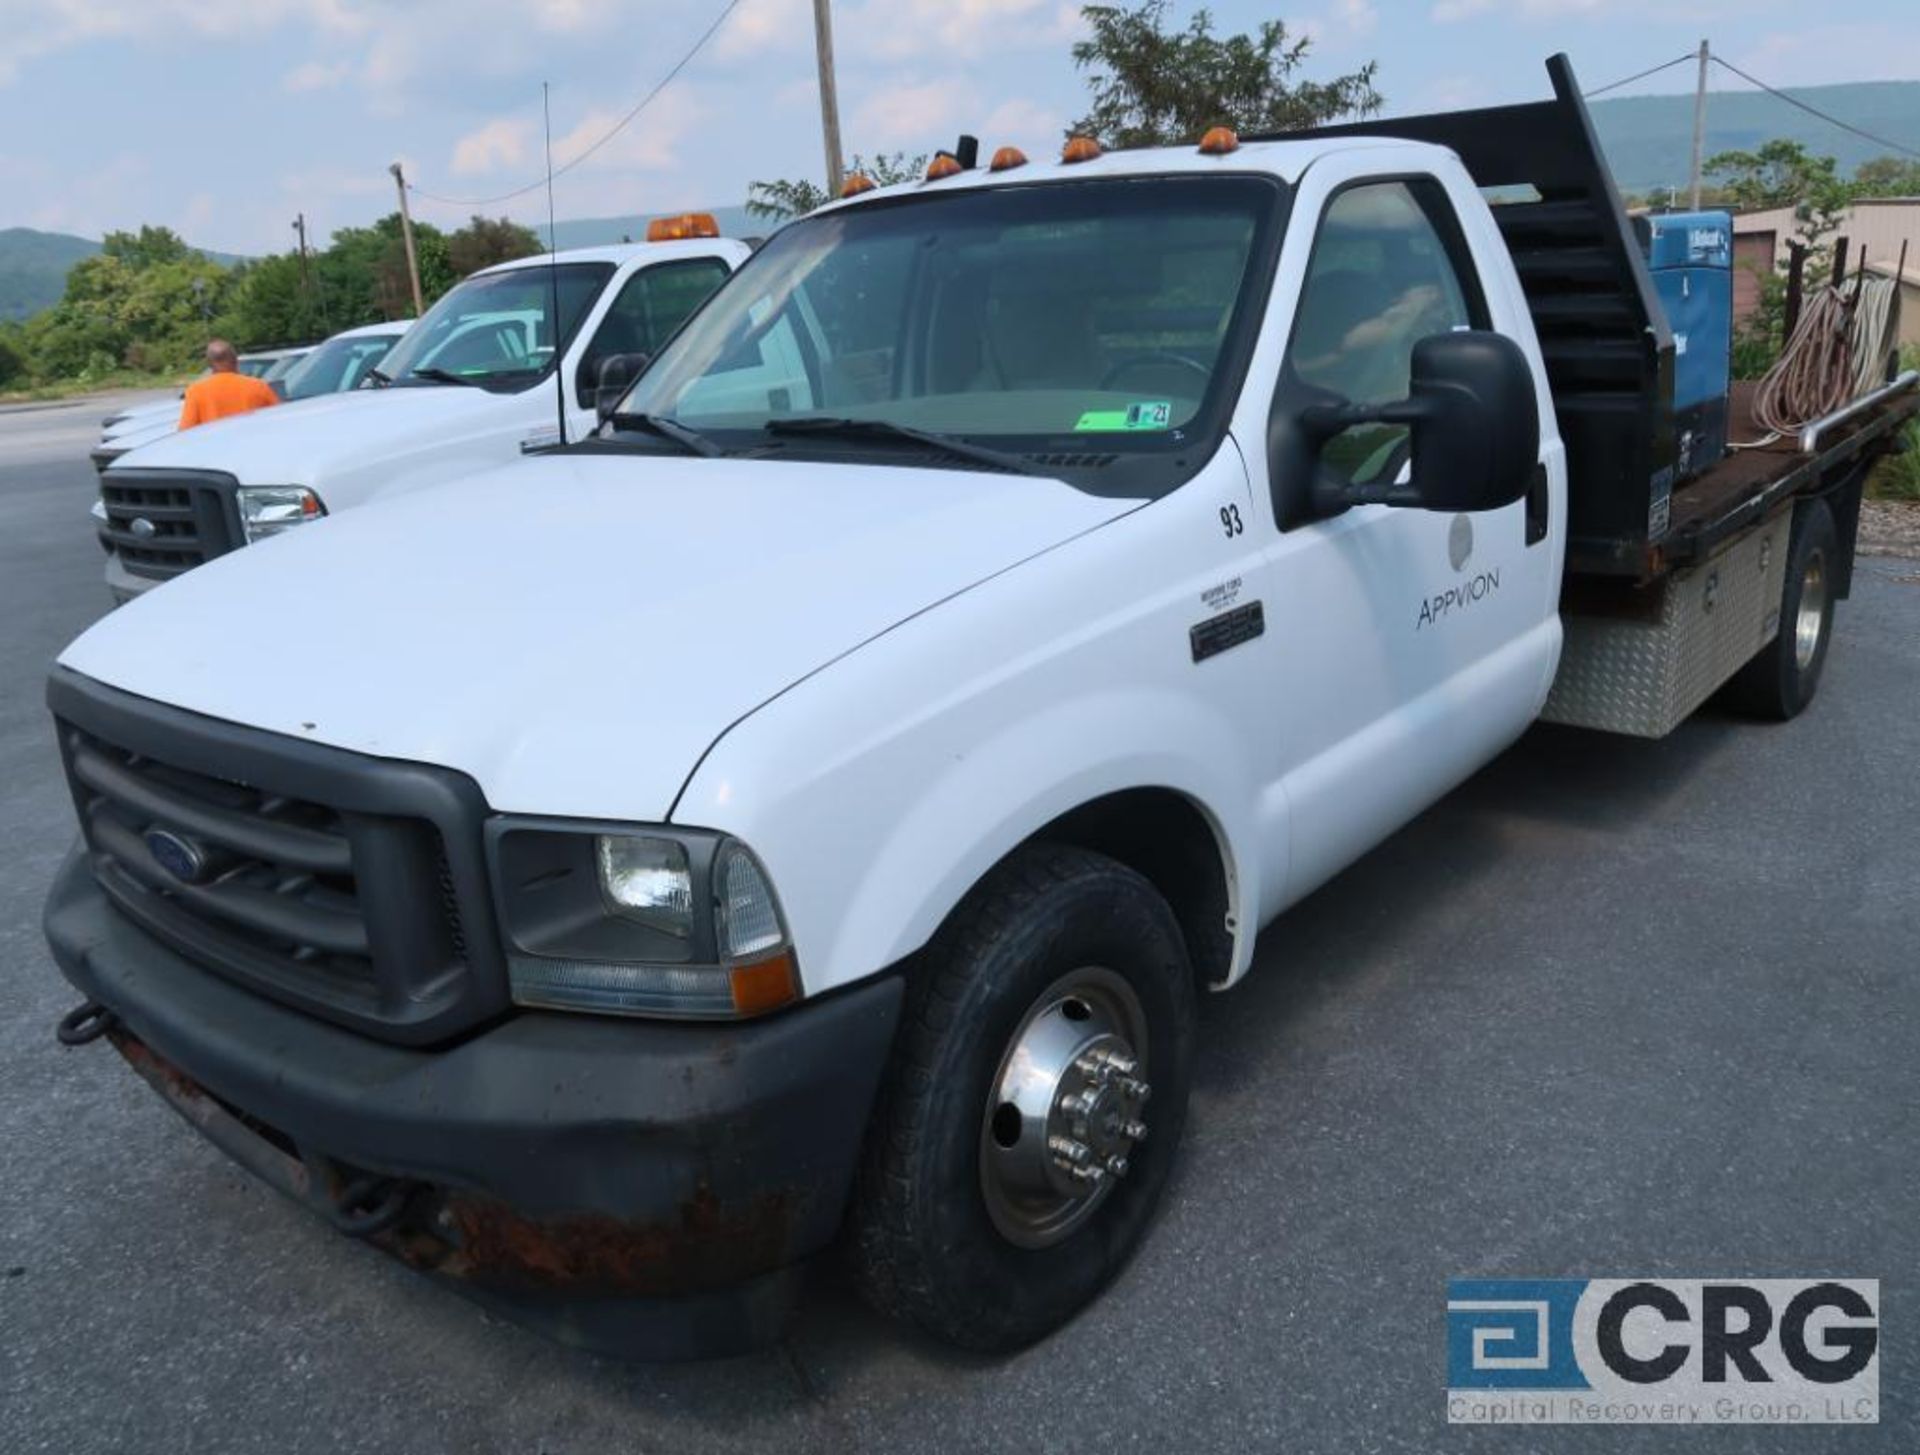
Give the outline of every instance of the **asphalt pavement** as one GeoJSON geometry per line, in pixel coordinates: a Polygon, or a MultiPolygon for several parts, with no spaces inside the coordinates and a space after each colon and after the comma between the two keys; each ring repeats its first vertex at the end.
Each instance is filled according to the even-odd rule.
{"type": "Polygon", "coordinates": [[[184,1126],[103,1046],[64,1051],[51,1027],[76,1000],[43,948],[39,904],[74,831],[41,694],[52,655],[106,608],[86,452],[105,406],[0,410],[0,1173],[0,1448],[18,1452],[951,1451],[1835,1451],[1920,1449],[1915,1306],[1920,1274],[1920,561],[1863,560],[1814,708],[1795,724],[1761,727],[1708,711],[1659,744],[1544,728],[1271,929],[1243,986],[1208,1001],[1187,1145],[1159,1226],[1118,1286],[1063,1333],[1010,1360],[963,1358],[876,1319],[824,1274],[783,1346],[726,1363],[648,1367],[586,1357],[495,1319],[334,1233],[250,1179],[184,1126]],[[1875,1276],[1883,1298],[1882,1423],[1872,1428],[1464,1428],[1445,1424],[1445,1290],[1449,1276],[1875,1276]]]}

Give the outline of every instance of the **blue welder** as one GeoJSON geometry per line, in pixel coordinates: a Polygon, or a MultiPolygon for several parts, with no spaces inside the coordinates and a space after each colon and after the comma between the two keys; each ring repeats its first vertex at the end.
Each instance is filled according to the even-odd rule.
{"type": "Polygon", "coordinates": [[[1727,453],[1732,331],[1732,217],[1726,211],[1701,211],[1636,217],[1636,230],[1674,339],[1673,396],[1677,475],[1682,479],[1711,467],[1727,453]]]}

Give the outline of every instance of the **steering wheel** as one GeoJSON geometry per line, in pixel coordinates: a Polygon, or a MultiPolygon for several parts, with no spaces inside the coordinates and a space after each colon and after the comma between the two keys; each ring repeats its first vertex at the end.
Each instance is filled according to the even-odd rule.
{"type": "Polygon", "coordinates": [[[1189,357],[1165,350],[1156,350],[1131,356],[1116,363],[1104,374],[1099,387],[1103,390],[1114,390],[1118,380],[1132,370],[1151,365],[1172,365],[1196,373],[1203,382],[1210,381],[1212,368],[1189,357]]]}

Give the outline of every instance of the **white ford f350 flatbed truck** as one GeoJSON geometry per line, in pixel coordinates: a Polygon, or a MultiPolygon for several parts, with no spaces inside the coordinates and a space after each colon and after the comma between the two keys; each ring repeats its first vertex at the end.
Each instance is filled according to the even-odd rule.
{"type": "Polygon", "coordinates": [[[741,241],[720,238],[710,216],[657,219],[648,242],[578,249],[510,261],[472,274],[444,295],[357,387],[175,433],[163,428],[124,440],[128,448],[95,455],[101,474],[100,520],[109,592],[121,603],[226,552],[391,492],[472,475],[558,438],[563,414],[569,439],[593,428],[602,376],[625,379],[751,252],[741,241]],[[561,390],[554,381],[556,302],[559,319],[561,390]]]}
{"type": "Polygon", "coordinates": [[[84,833],[46,907],[56,960],[86,999],[59,1027],[69,1043],[105,1038],[203,1132],[273,1184],[433,1276],[577,1341],[647,1357],[718,1351],[773,1337],[804,1265],[839,1238],[876,1303],[962,1345],[1004,1351],[1054,1330],[1107,1284],[1145,1234],[1179,1143],[1196,1049],[1195,997],[1245,974],[1261,927],[1511,744],[1539,716],[1658,736],[1726,680],[1768,716],[1791,717],[1812,695],[1847,572],[1862,473],[1914,403],[1898,386],[1794,439],[1677,482],[1666,381],[1674,348],[1565,62],[1554,61],[1556,99],[1531,106],[1104,156],[1076,141],[1059,163],[943,156],[924,182],[850,197],[780,231],[674,336],[590,441],[348,513],[213,562],[100,622],[61,655],[48,693],[84,833]],[[1526,187],[1534,198],[1489,208],[1482,187],[1526,187]]]}

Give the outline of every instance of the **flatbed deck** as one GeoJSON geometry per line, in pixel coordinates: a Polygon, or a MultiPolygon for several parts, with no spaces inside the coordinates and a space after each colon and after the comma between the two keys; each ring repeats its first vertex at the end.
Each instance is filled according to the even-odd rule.
{"type": "MultiPolygon", "coordinates": [[[[1735,383],[1730,400],[1730,439],[1755,444],[1733,451],[1724,461],[1685,482],[1673,492],[1668,532],[1648,545],[1647,576],[1706,557],[1721,542],[1809,488],[1824,485],[1920,413],[1920,389],[1909,388],[1874,405],[1826,432],[1814,452],[1803,451],[1798,435],[1782,436],[1763,443],[1768,432],[1752,417],[1757,384],[1735,383]]],[[[1570,558],[1569,571],[1580,571],[1581,562],[1570,558]]]]}

